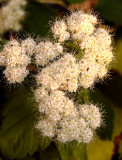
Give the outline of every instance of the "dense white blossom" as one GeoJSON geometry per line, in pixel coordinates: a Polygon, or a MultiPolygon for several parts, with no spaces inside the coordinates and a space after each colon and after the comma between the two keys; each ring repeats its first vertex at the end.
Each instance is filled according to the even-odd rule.
{"type": "Polygon", "coordinates": [[[85,118],[86,122],[90,125],[91,128],[96,129],[98,127],[100,127],[101,121],[101,114],[98,107],[95,106],[91,104],[89,105],[80,105],[79,107],[80,113],[83,118],[85,118]]]}
{"type": "Polygon", "coordinates": [[[113,55],[111,45],[111,37],[107,31],[101,28],[99,28],[93,35],[89,36],[82,37],[82,41],[80,45],[81,49],[85,49],[86,54],[91,54],[97,62],[105,65],[110,63],[112,61],[113,55]]]}
{"type": "Polygon", "coordinates": [[[82,118],[79,119],[76,115],[76,117],[66,116],[68,117],[65,117],[61,120],[59,124],[61,129],[58,130],[57,137],[58,141],[63,143],[72,141],[73,140],[77,140],[81,142],[79,138],[81,135],[81,131],[85,130],[86,127],[86,123],[84,119],[82,118]]]}
{"type": "Polygon", "coordinates": [[[29,73],[29,72],[26,68],[29,63],[31,63],[31,59],[30,58],[25,52],[20,45],[20,44],[17,40],[13,39],[14,40],[9,41],[4,47],[2,51],[0,53],[0,59],[3,66],[6,66],[6,68],[4,72],[5,76],[10,83],[21,83],[24,79],[29,73]]]}
{"type": "Polygon", "coordinates": [[[53,44],[52,42],[48,42],[48,41],[46,42],[40,42],[35,48],[36,56],[35,54],[36,64],[39,65],[44,66],[46,64],[51,60],[52,60],[56,57],[62,54],[63,54],[63,47],[59,44],[61,43],[57,43],[53,44]]]}
{"type": "Polygon", "coordinates": [[[93,33],[94,29],[94,26],[97,22],[97,18],[94,16],[90,14],[86,14],[81,11],[77,11],[79,12],[75,12],[70,15],[67,19],[68,27],[68,29],[72,31],[73,35],[74,33],[78,35],[78,34],[82,36],[85,34],[85,35],[89,35],[93,33]]]}
{"type": "Polygon", "coordinates": [[[38,84],[42,84],[45,87],[49,88],[53,90],[60,88],[64,90],[67,90],[71,92],[76,91],[78,87],[78,80],[79,70],[79,66],[76,62],[76,59],[72,55],[67,53],[59,60],[55,62],[49,66],[45,68],[37,75],[36,79],[38,84]]]}
{"type": "Polygon", "coordinates": [[[52,28],[50,29],[52,29],[52,33],[53,33],[55,38],[58,38],[59,43],[60,42],[64,42],[64,41],[69,39],[70,38],[70,34],[67,30],[68,28],[67,27],[67,23],[66,25],[65,21],[61,20],[62,21],[56,21],[52,28]]]}
{"type": "Polygon", "coordinates": [[[39,111],[44,113],[49,116],[48,117],[54,121],[60,120],[63,116],[69,116],[67,115],[76,116],[77,114],[77,112],[75,107],[73,101],[69,100],[64,94],[64,92],[60,91],[54,91],[50,93],[50,94],[49,96],[41,86],[40,88],[38,88],[35,92],[36,98],[39,103],[39,111]],[[37,94],[38,92],[38,96],[37,94]],[[42,92],[42,96],[41,94],[42,92]]]}
{"type": "Polygon", "coordinates": [[[85,129],[81,131],[81,135],[79,143],[80,142],[89,143],[91,141],[93,137],[93,133],[91,129],[89,128],[85,128],[85,129]]]}
{"type": "Polygon", "coordinates": [[[47,118],[40,120],[36,126],[36,127],[40,132],[41,130],[41,132],[43,136],[47,136],[51,138],[55,136],[56,126],[56,122],[53,121],[53,122],[49,119],[45,119],[47,118]]]}
{"type": "Polygon", "coordinates": [[[34,96],[36,101],[38,105],[38,109],[40,113],[40,117],[36,127],[40,132],[44,136],[48,137],[53,138],[54,141],[58,141],[64,143],[76,140],[80,143],[88,143],[92,140],[94,136],[94,132],[101,124],[102,115],[99,108],[89,102],[88,104],[77,104],[75,97],[72,97],[76,92],[80,86],[86,89],[91,88],[97,80],[104,78],[107,74],[109,65],[114,58],[112,48],[112,39],[108,29],[107,30],[102,28],[97,25],[98,21],[96,16],[89,14],[87,14],[81,11],[77,11],[72,13],[63,19],[55,22],[51,29],[55,40],[50,41],[48,40],[35,40],[32,38],[28,38],[24,40],[18,40],[18,41],[14,39],[5,44],[3,48],[0,53],[0,65],[7,67],[4,71],[5,76],[10,83],[22,82],[29,73],[29,67],[36,70],[37,74],[35,76],[36,84],[36,88],[34,92],[34,96]]]}
{"type": "Polygon", "coordinates": [[[22,50],[26,51],[27,54],[31,56],[32,56],[35,51],[36,42],[31,38],[28,38],[26,39],[21,42],[21,46],[22,50]]]}
{"type": "Polygon", "coordinates": [[[5,70],[4,69],[4,73],[6,77],[10,84],[11,83],[21,83],[24,79],[29,73],[29,71],[25,68],[27,67],[15,67],[7,66],[5,70]]]}

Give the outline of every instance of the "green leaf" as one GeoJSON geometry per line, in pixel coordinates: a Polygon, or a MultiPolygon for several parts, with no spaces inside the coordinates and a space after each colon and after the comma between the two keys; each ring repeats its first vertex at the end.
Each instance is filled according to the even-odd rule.
{"type": "Polygon", "coordinates": [[[114,105],[114,106],[118,107],[116,106],[122,107],[122,77],[119,73],[115,72],[111,73],[111,78],[112,79],[108,78],[104,81],[106,81],[106,84],[102,85],[104,84],[99,84],[99,89],[105,97],[109,99],[114,105]]]}
{"type": "Polygon", "coordinates": [[[41,137],[40,142],[41,149],[44,150],[49,146],[52,140],[50,138],[46,137],[41,137]]]}
{"type": "Polygon", "coordinates": [[[115,56],[117,56],[115,57],[116,58],[116,62],[113,64],[112,68],[115,69],[120,72],[122,76],[122,37],[116,41],[116,43],[115,47],[117,48],[115,49],[115,56]],[[117,57],[117,58],[116,57],[117,57]]]}
{"type": "Polygon", "coordinates": [[[122,132],[122,109],[120,108],[114,108],[115,117],[114,122],[114,127],[113,134],[113,138],[118,135],[122,132]]]}
{"type": "Polygon", "coordinates": [[[69,160],[69,153],[70,149],[68,144],[64,144],[56,143],[56,146],[59,152],[60,158],[62,160],[69,160]]]}
{"type": "Polygon", "coordinates": [[[99,0],[98,3],[96,10],[98,11],[103,18],[107,20],[116,23],[114,24],[122,25],[122,1],[120,0],[99,0]]]}
{"type": "Polygon", "coordinates": [[[78,103],[85,104],[89,102],[89,93],[88,89],[86,89],[82,88],[76,95],[76,98],[75,98],[78,103]]]}
{"type": "Polygon", "coordinates": [[[64,48],[66,48],[66,50],[68,53],[73,52],[75,57],[77,60],[81,60],[84,55],[85,51],[85,50],[80,48],[78,44],[79,42],[79,40],[73,41],[67,40],[69,41],[66,41],[65,45],[64,43],[64,48]],[[77,44],[77,42],[78,42],[78,43],[77,44]]]}
{"type": "Polygon", "coordinates": [[[27,18],[26,16],[23,29],[24,33],[26,31],[28,33],[33,34],[33,33],[39,36],[39,35],[44,36],[46,35],[50,28],[49,23],[49,21],[53,21],[57,15],[57,11],[54,9],[46,5],[39,3],[30,1],[30,3],[29,1],[26,9],[27,13],[27,18]]]}
{"type": "MultiPolygon", "coordinates": [[[[74,155],[74,160],[87,160],[86,146],[88,146],[84,143],[85,144],[81,143],[79,145],[77,141],[73,141],[71,145],[71,150],[73,157],[74,155]]],[[[70,157],[70,159],[71,159],[71,158],[70,157]]]]}
{"type": "Polygon", "coordinates": [[[112,156],[113,149],[114,147],[113,142],[108,140],[104,140],[104,141],[99,139],[95,139],[97,140],[94,140],[94,142],[89,144],[88,146],[87,153],[88,156],[88,160],[111,160],[112,156]]]}
{"type": "Polygon", "coordinates": [[[27,90],[21,89],[14,92],[14,98],[13,96],[9,96],[12,98],[6,105],[6,107],[3,113],[4,118],[5,117],[3,121],[2,126],[0,133],[0,146],[2,154],[9,159],[19,158],[20,159],[26,157],[28,153],[29,154],[32,155],[37,149],[39,143],[34,131],[34,125],[33,127],[36,111],[33,107],[34,107],[34,104],[32,96],[27,90]]]}

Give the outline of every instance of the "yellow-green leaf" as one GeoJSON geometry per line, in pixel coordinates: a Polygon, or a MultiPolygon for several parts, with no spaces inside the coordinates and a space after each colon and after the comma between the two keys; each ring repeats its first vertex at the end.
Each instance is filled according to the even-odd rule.
{"type": "Polygon", "coordinates": [[[34,109],[34,103],[32,99],[32,95],[26,90],[24,89],[20,89],[16,91],[15,91],[13,95],[15,96],[10,96],[11,98],[7,104],[6,103],[5,109],[3,113],[4,118],[5,117],[2,123],[2,125],[0,133],[0,146],[2,154],[9,159],[13,159],[18,158],[20,159],[25,157],[29,154],[30,155],[34,153],[37,149],[39,143],[36,135],[35,134],[34,128],[33,124],[34,124],[35,113],[36,111],[34,109]]]}

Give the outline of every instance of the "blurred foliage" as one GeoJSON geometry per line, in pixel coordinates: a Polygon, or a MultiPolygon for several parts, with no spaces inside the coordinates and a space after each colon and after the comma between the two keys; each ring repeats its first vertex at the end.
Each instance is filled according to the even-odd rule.
{"type": "Polygon", "coordinates": [[[56,9],[50,7],[44,4],[36,2],[30,0],[26,8],[27,15],[24,23],[23,32],[26,32],[30,34],[34,34],[38,36],[45,36],[49,30],[50,27],[49,22],[49,21],[53,21],[57,15],[57,13],[58,13],[56,9]]]}
{"type": "Polygon", "coordinates": [[[98,0],[98,4],[96,10],[98,10],[98,11],[101,17],[102,16],[105,20],[115,23],[117,25],[122,25],[122,1],[120,0],[98,0]]]}
{"type": "Polygon", "coordinates": [[[87,160],[87,153],[86,152],[87,148],[87,144],[81,144],[83,143],[79,144],[75,141],[73,141],[71,145],[73,146],[71,146],[72,154],[71,155],[73,156],[70,156],[69,160],[71,159],[74,160],[87,160]]]}
{"type": "Polygon", "coordinates": [[[41,140],[39,137],[39,144],[41,148],[42,151],[44,151],[50,144],[52,140],[46,137],[44,138],[45,137],[41,137],[41,140]]]}
{"type": "MultiPolygon", "coordinates": [[[[122,109],[120,108],[114,108],[115,117],[114,124],[113,137],[113,138],[117,135],[119,135],[122,131],[122,109]]],[[[122,154],[122,149],[121,152],[122,154]]]]}
{"type": "Polygon", "coordinates": [[[114,67],[118,72],[119,70],[119,72],[122,76],[122,34],[121,36],[116,42],[115,49],[115,53],[116,61],[113,65],[113,69],[114,67]]]}
{"type": "Polygon", "coordinates": [[[106,98],[110,98],[109,99],[116,107],[120,106],[118,107],[122,107],[122,76],[117,72],[111,70],[111,77],[109,77],[105,79],[105,83],[103,84],[96,85],[98,88],[106,98]]]}
{"type": "Polygon", "coordinates": [[[92,142],[89,144],[87,154],[88,152],[88,160],[111,160],[113,148],[114,146],[113,147],[113,142],[108,140],[102,141],[104,140],[96,139],[92,144],[92,142]]]}
{"type": "Polygon", "coordinates": [[[59,152],[59,153],[61,160],[68,160],[69,159],[69,155],[70,149],[69,145],[65,144],[62,144],[62,145],[58,143],[56,143],[56,146],[59,152]]]}
{"type": "Polygon", "coordinates": [[[16,90],[10,97],[10,99],[6,106],[5,107],[5,111],[4,109],[3,116],[5,117],[3,121],[0,133],[0,142],[1,152],[9,159],[20,158],[18,159],[23,158],[28,154],[33,154],[37,149],[39,142],[36,138],[35,133],[33,129],[34,119],[35,113],[36,115],[36,110],[33,109],[33,105],[34,103],[31,98],[31,101],[29,101],[30,96],[32,98],[28,91],[21,89],[20,90],[16,90]]]}

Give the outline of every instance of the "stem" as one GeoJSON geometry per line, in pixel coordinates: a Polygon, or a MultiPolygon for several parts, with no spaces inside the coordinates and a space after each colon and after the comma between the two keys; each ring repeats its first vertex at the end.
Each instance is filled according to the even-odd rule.
{"type": "Polygon", "coordinates": [[[34,71],[38,73],[39,71],[37,69],[30,65],[27,66],[27,67],[30,71],[34,71]]]}

